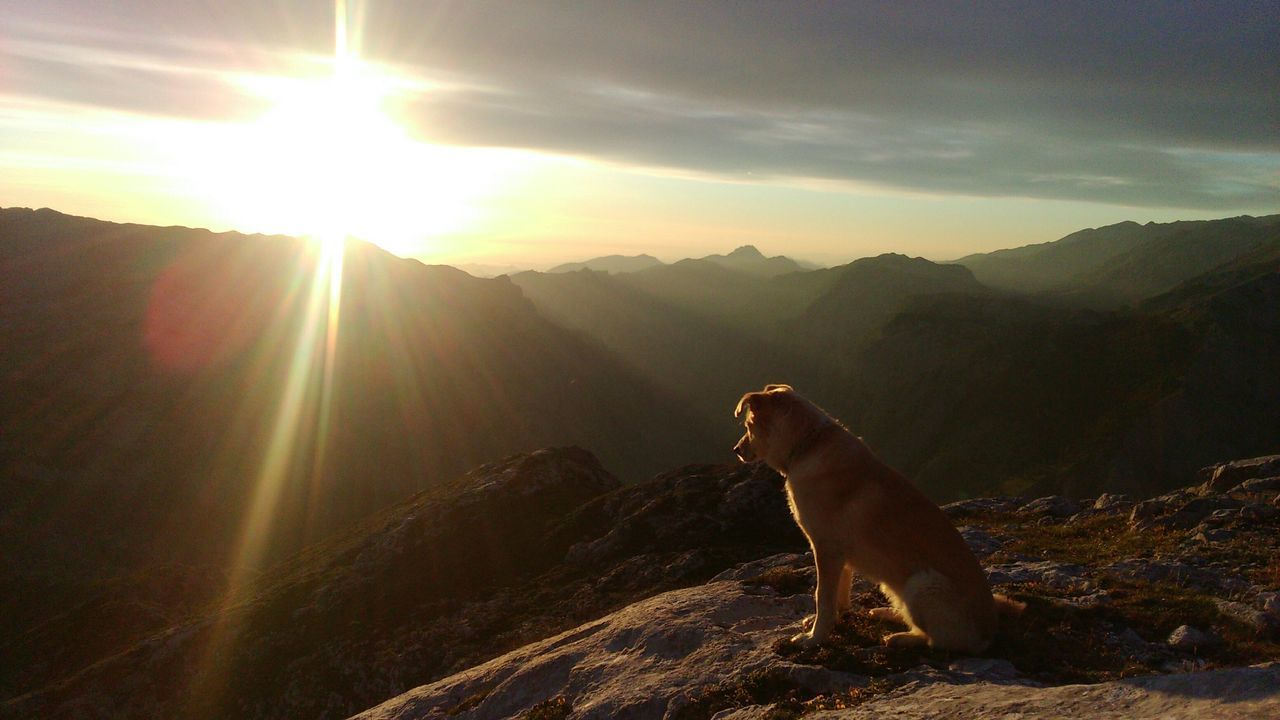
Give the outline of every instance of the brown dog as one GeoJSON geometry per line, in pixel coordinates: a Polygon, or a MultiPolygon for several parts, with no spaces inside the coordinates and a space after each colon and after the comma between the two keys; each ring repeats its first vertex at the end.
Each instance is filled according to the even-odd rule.
{"type": "Polygon", "coordinates": [[[737,404],[735,418],[745,412],[746,432],[733,450],[743,462],[762,460],[784,476],[791,512],[811,544],[817,569],[816,613],[811,630],[791,638],[806,648],[825,641],[840,614],[850,609],[852,572],[857,572],[879,583],[893,607],[872,609],[871,615],[906,625],[909,630],[888,635],[884,643],[893,646],[923,645],[962,652],[979,652],[988,646],[995,632],[997,610],[1018,613],[1024,605],[992,594],[982,568],[949,519],[908,480],[878,460],[866,445],[834,419],[785,385],[767,385],[762,392],[746,393],[737,404]]]}

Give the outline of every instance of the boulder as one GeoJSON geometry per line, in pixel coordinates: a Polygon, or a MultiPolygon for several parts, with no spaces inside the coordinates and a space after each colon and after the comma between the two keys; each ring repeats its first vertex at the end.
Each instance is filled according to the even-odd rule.
{"type": "Polygon", "coordinates": [[[1203,483],[1198,490],[1203,494],[1224,492],[1248,480],[1270,477],[1280,475],[1280,455],[1266,456],[1223,463],[1202,468],[1198,474],[1203,483]]]}
{"type": "Polygon", "coordinates": [[[1170,633],[1166,641],[1169,646],[1175,649],[1189,652],[1221,644],[1221,638],[1211,632],[1207,632],[1188,625],[1181,625],[1170,633]]]}

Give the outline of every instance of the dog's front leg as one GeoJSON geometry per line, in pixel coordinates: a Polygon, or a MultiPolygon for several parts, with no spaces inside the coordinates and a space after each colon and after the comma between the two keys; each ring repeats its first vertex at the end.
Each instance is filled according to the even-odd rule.
{"type": "Polygon", "coordinates": [[[835,625],[840,581],[843,574],[844,564],[843,558],[834,553],[820,553],[815,546],[814,550],[817,573],[817,587],[815,595],[816,611],[813,627],[807,632],[794,635],[792,641],[806,648],[815,646],[826,640],[835,625]]]}

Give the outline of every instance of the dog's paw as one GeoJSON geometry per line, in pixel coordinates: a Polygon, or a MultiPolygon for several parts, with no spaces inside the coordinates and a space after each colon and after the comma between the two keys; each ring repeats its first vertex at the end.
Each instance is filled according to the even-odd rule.
{"type": "Polygon", "coordinates": [[[805,632],[794,635],[789,641],[801,648],[806,649],[813,648],[820,644],[821,640],[815,637],[812,632],[805,632]]]}
{"type": "Polygon", "coordinates": [[[928,646],[929,641],[928,637],[924,634],[918,631],[909,631],[903,632],[893,633],[884,637],[883,642],[885,646],[893,648],[907,648],[928,646]]]}

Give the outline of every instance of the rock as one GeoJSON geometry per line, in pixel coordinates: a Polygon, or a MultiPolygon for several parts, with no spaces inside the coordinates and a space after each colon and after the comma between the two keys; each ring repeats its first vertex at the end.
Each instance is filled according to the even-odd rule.
{"type": "Polygon", "coordinates": [[[911,685],[874,698],[852,709],[823,711],[805,716],[807,720],[868,720],[872,719],[917,720],[942,717],[987,720],[1014,718],[1102,718],[1112,720],[1162,720],[1166,718],[1212,718],[1216,720],[1251,720],[1280,715],[1280,662],[1257,666],[1127,679],[1090,685],[1069,685],[1045,688],[1001,683],[980,683],[961,686],[944,683],[911,685]]]}
{"type": "Polygon", "coordinates": [[[1206,632],[1189,625],[1182,625],[1171,632],[1166,641],[1169,646],[1175,649],[1183,651],[1192,651],[1213,646],[1218,644],[1222,641],[1217,635],[1210,632],[1206,632]]]}
{"type": "Polygon", "coordinates": [[[1110,513],[1118,513],[1132,507],[1135,503],[1128,495],[1104,493],[1097,498],[1091,507],[1097,511],[1106,511],[1110,513]]]}
{"type": "Polygon", "coordinates": [[[1215,599],[1215,605],[1222,614],[1235,620],[1264,635],[1271,635],[1280,631],[1280,618],[1264,611],[1256,609],[1242,602],[1215,599]]]}
{"type": "Polygon", "coordinates": [[[957,501],[942,506],[943,511],[953,518],[958,518],[973,515],[977,515],[1010,512],[1025,504],[1026,500],[1021,498],[999,497],[991,498],[975,498],[957,501]]]}
{"type": "Polygon", "coordinates": [[[988,580],[992,585],[1016,583],[1034,583],[1071,592],[1084,593],[1093,589],[1093,585],[1087,576],[1085,568],[1078,565],[1058,563],[1050,561],[1020,561],[992,566],[987,569],[988,580]]]}
{"type": "Polygon", "coordinates": [[[1272,505],[1260,503],[1252,503],[1239,509],[1238,516],[1240,520],[1248,522],[1257,522],[1268,521],[1280,516],[1280,509],[1272,505]]]}
{"type": "Polygon", "coordinates": [[[812,575],[816,575],[812,553],[781,553],[739,565],[721,572],[712,578],[710,582],[715,582],[735,580],[739,581],[752,579],[758,577],[768,570],[781,567],[794,568],[802,572],[807,571],[812,575]]]}
{"type": "Polygon", "coordinates": [[[1280,619],[1280,592],[1264,592],[1259,595],[1259,600],[1261,603],[1264,612],[1280,619]]]}
{"type": "Polygon", "coordinates": [[[953,673],[970,676],[976,681],[999,682],[1015,682],[1034,685],[1040,684],[1023,676],[1012,663],[1007,660],[996,658],[962,658],[949,664],[947,669],[953,673]]]}
{"type": "Polygon", "coordinates": [[[1199,489],[1202,494],[1217,493],[1223,492],[1248,480],[1280,475],[1280,455],[1272,455],[1243,460],[1238,460],[1202,468],[1198,473],[1203,482],[1199,489]]]}
{"type": "MultiPolygon", "coordinates": [[[[1157,526],[1172,529],[1186,530],[1193,527],[1212,515],[1216,512],[1224,510],[1238,510],[1244,503],[1224,495],[1214,495],[1205,497],[1194,497],[1175,500],[1171,499],[1154,499],[1140,503],[1133,508],[1130,517],[1130,527],[1139,530],[1157,526]]],[[[1221,517],[1230,517],[1229,513],[1221,517]]]]}
{"type": "Polygon", "coordinates": [[[1063,518],[1071,516],[1080,511],[1081,507],[1080,502],[1064,496],[1056,495],[1036,499],[1029,502],[1017,509],[1017,514],[1034,515],[1047,515],[1057,518],[1063,518]]]}
{"type": "Polygon", "coordinates": [[[712,716],[712,720],[775,720],[778,716],[775,705],[752,705],[746,707],[720,711],[712,716]]]}
{"type": "Polygon", "coordinates": [[[1206,518],[1201,523],[1213,526],[1221,525],[1239,518],[1239,510],[1231,509],[1222,509],[1214,511],[1206,518]]]}
{"type": "Polygon", "coordinates": [[[1262,478],[1255,478],[1243,482],[1231,489],[1231,492],[1252,493],[1267,493],[1280,490],[1280,475],[1262,478]]]}
{"type": "Polygon", "coordinates": [[[1219,594],[1246,592],[1250,584],[1239,576],[1212,569],[1208,569],[1180,561],[1149,560],[1144,558],[1133,558],[1112,563],[1098,569],[1102,573],[1124,578],[1141,580],[1149,583],[1160,582],[1167,582],[1179,585],[1187,585],[1219,594]]]}
{"type": "Polygon", "coordinates": [[[1130,514],[1129,520],[1130,526],[1139,527],[1145,525],[1155,518],[1164,514],[1167,509],[1166,503],[1154,499],[1140,502],[1133,507],[1130,514]]]}
{"type": "Polygon", "coordinates": [[[1198,543],[1209,543],[1224,542],[1232,539],[1238,535],[1236,531],[1220,528],[1216,529],[1207,529],[1196,532],[1193,536],[1193,540],[1198,543]]]}
{"type": "Polygon", "coordinates": [[[539,703],[563,696],[572,702],[571,718],[659,718],[676,710],[702,692],[766,668],[803,687],[824,692],[844,691],[865,685],[867,679],[818,667],[793,664],[779,658],[772,648],[775,641],[796,629],[811,603],[800,599],[748,593],[738,582],[717,582],[661,594],[567,632],[524,647],[457,674],[412,690],[356,716],[364,720],[403,720],[455,716],[463,720],[514,717],[539,703]],[[473,699],[467,710],[458,710],[467,699],[473,699]]]}
{"type": "Polygon", "coordinates": [[[989,556],[998,550],[1005,544],[1004,540],[998,539],[982,529],[975,527],[966,526],[958,529],[962,537],[972,552],[981,560],[989,556]]]}

